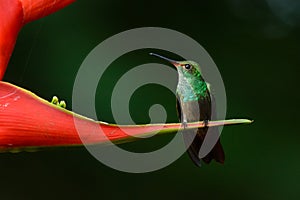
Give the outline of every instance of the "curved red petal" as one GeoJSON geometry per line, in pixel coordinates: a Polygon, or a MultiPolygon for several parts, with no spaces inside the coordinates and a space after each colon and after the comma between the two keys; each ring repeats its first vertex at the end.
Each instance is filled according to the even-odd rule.
{"type": "Polygon", "coordinates": [[[0,80],[2,80],[5,72],[15,44],[17,37],[18,33],[23,25],[29,22],[40,18],[50,14],[60,9],[75,1],[73,0],[0,0],[0,17],[1,21],[0,26],[0,80]]]}
{"type": "Polygon", "coordinates": [[[13,50],[19,30],[21,29],[23,21],[23,13],[22,4],[17,0],[1,0],[0,3],[0,17],[1,21],[0,26],[0,80],[3,78],[5,71],[13,50]]]}
{"type": "Polygon", "coordinates": [[[43,17],[48,15],[70,4],[74,2],[76,0],[18,0],[22,3],[24,15],[24,23],[27,23],[31,21],[36,20],[43,17]]]}

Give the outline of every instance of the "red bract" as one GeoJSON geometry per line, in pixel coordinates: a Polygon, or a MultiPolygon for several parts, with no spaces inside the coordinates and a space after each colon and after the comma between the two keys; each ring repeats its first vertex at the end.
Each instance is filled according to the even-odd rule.
{"type": "Polygon", "coordinates": [[[18,33],[24,24],[29,22],[40,18],[50,14],[75,1],[73,0],[0,0],[0,62],[0,81],[3,78],[6,68],[14,47],[18,33]]]}
{"type": "MultiPolygon", "coordinates": [[[[25,147],[38,147],[49,146],[72,145],[78,145],[82,144],[81,140],[77,132],[77,128],[81,131],[81,136],[87,144],[101,143],[110,140],[119,140],[130,137],[117,126],[98,122],[76,114],[48,102],[40,98],[28,91],[8,83],[0,82],[0,150],[4,151],[14,149],[25,147]],[[102,129],[105,134],[96,134],[102,129]]],[[[124,126],[123,129],[137,135],[157,130],[159,126],[142,126],[138,128],[136,127],[124,126]]]]}

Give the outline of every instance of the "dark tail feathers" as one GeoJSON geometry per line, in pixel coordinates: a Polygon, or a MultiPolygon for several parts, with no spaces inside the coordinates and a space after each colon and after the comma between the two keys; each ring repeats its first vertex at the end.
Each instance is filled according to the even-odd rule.
{"type": "MultiPolygon", "coordinates": [[[[222,145],[221,146],[220,140],[219,138],[217,142],[211,151],[203,158],[202,159],[205,163],[209,163],[214,159],[215,161],[223,164],[225,160],[225,156],[222,145]]],[[[198,166],[201,166],[201,159],[198,157],[199,151],[202,145],[204,138],[202,135],[197,134],[192,143],[188,149],[188,153],[193,162],[198,166]]],[[[187,133],[184,133],[184,138],[186,142],[190,143],[188,140],[187,133]]]]}

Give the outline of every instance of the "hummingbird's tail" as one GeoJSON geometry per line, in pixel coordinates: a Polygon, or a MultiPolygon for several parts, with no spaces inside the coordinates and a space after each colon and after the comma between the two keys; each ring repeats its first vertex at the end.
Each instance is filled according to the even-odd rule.
{"type": "MultiPolygon", "coordinates": [[[[202,132],[205,133],[207,132],[206,128],[201,128],[203,129],[198,129],[198,133],[197,134],[193,140],[187,151],[189,155],[189,156],[192,160],[197,166],[201,166],[201,161],[202,159],[205,163],[209,163],[214,159],[215,161],[223,164],[225,160],[225,156],[223,148],[219,139],[213,148],[205,157],[201,158],[199,158],[199,152],[205,137],[205,134],[200,133],[202,132]]],[[[184,139],[187,144],[190,144],[190,138],[195,134],[185,133],[184,134],[184,139]]],[[[217,128],[216,131],[218,131],[217,128]]]]}
{"type": "Polygon", "coordinates": [[[214,147],[208,155],[201,159],[206,163],[210,163],[213,158],[215,161],[220,163],[223,164],[225,160],[225,156],[223,148],[221,144],[220,139],[218,139],[218,140],[214,147]]]}

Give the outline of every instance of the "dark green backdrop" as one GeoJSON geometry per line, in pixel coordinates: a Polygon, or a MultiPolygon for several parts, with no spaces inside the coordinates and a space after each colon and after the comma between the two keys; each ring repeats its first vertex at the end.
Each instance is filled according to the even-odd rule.
{"type": "MultiPolygon", "coordinates": [[[[300,137],[297,125],[299,106],[299,79],[300,25],[299,14],[300,10],[299,1],[276,1],[252,0],[242,1],[234,0],[216,1],[172,1],[168,2],[156,1],[123,1],[119,0],[107,1],[89,1],[77,2],[58,12],[28,25],[21,31],[4,80],[28,89],[49,101],[54,94],[66,100],[68,108],[71,109],[72,88],[76,73],[86,55],[100,42],[113,35],[128,29],[147,26],[165,27],[182,32],[196,40],[208,51],[220,70],[226,87],[228,106],[227,118],[247,117],[256,120],[252,125],[233,126],[224,128],[221,139],[226,153],[226,161],[224,165],[213,163],[196,169],[186,154],[171,165],[159,171],[143,174],[130,174],[116,171],[105,166],[92,157],[84,148],[70,148],[19,154],[4,153],[0,155],[0,199],[161,199],[194,198],[203,199],[300,199],[300,164],[299,153],[300,137]]],[[[110,109],[110,97],[113,86],[121,75],[134,66],[145,63],[157,61],[147,55],[148,50],[133,52],[120,58],[113,65],[101,83],[107,86],[107,91],[97,92],[97,108],[99,120],[114,122],[110,109]]],[[[177,120],[174,97],[170,91],[156,85],[149,85],[141,88],[134,94],[130,107],[133,118],[137,123],[149,123],[148,108],[155,103],[164,104],[168,112],[168,121],[173,122],[177,120]],[[157,90],[159,95],[155,96],[157,90]]],[[[120,145],[121,147],[135,151],[145,151],[161,147],[170,140],[173,136],[161,136],[149,140],[120,145]]]]}

